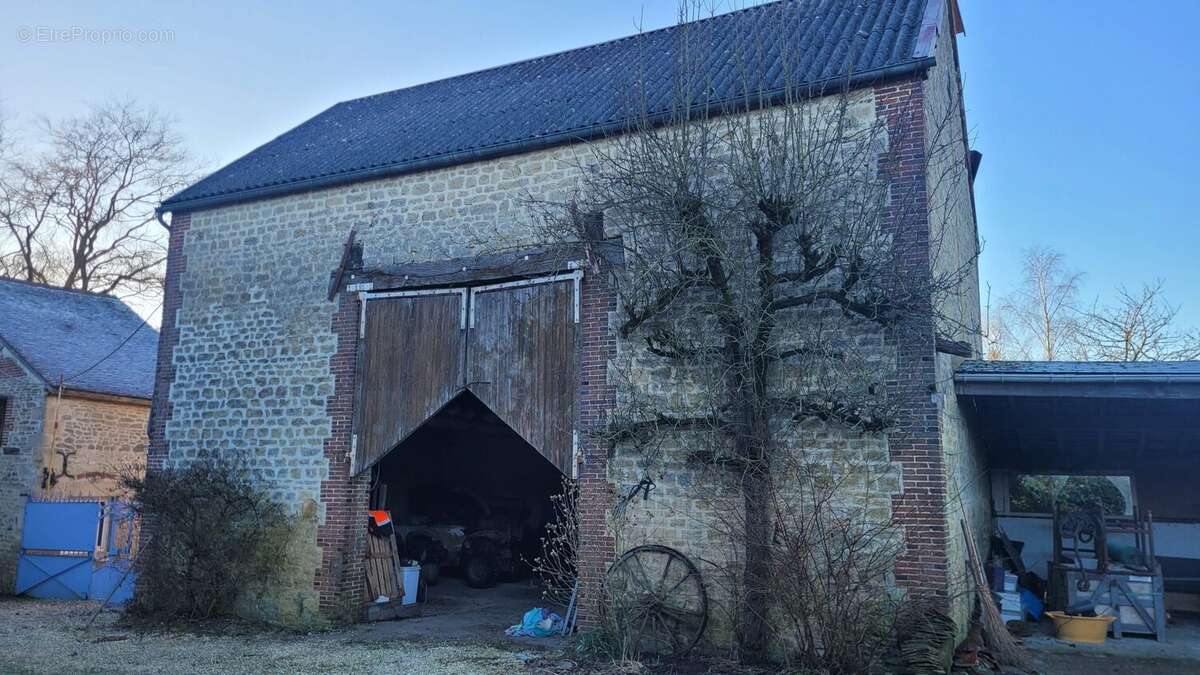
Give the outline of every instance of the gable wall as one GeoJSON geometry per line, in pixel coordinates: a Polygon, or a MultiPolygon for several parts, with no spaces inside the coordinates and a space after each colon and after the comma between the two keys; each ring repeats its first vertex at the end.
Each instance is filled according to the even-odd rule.
{"type": "Polygon", "coordinates": [[[325,296],[349,229],[357,226],[366,266],[449,258],[534,241],[533,229],[521,200],[526,195],[563,200],[574,186],[574,147],[565,147],[502,159],[175,216],[168,267],[168,287],[152,430],[166,440],[152,440],[150,465],[182,464],[209,453],[240,457],[270,480],[273,496],[301,512],[313,511],[319,528],[305,533],[304,551],[296,558],[293,582],[268,609],[266,618],[296,622],[318,621],[317,609],[334,614],[358,589],[337,587],[344,571],[358,564],[352,543],[342,537],[366,502],[340,462],[349,450],[349,407],[358,301],[345,295],[333,304],[325,296]]]}
{"type": "Polygon", "coordinates": [[[113,497],[122,493],[119,483],[121,474],[130,469],[139,470],[145,465],[149,406],[145,404],[96,400],[71,396],[68,392],[61,400],[52,395],[47,398],[44,427],[50,432],[43,435],[40,451],[42,465],[53,469],[57,473],[54,482],[39,489],[39,495],[51,497],[113,497]],[[66,475],[63,475],[63,455],[67,456],[66,475]],[[57,419],[58,432],[51,432],[57,419]]]}
{"type": "Polygon", "coordinates": [[[0,442],[0,594],[12,593],[14,588],[17,556],[20,543],[25,502],[35,487],[40,468],[39,453],[42,435],[46,390],[40,379],[27,372],[13,354],[0,347],[0,397],[7,400],[4,417],[0,423],[3,429],[3,438],[0,442]]]}

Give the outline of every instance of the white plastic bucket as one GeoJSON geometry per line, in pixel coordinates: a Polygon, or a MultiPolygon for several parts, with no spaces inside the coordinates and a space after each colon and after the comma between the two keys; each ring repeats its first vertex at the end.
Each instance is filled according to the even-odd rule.
{"type": "Polygon", "coordinates": [[[416,603],[421,567],[417,565],[415,566],[409,566],[400,568],[404,590],[403,605],[408,605],[416,603]]]}

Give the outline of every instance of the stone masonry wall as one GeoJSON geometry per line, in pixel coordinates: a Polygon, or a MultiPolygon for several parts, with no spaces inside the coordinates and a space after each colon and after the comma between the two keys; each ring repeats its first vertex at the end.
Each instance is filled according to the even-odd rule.
{"type": "Polygon", "coordinates": [[[103,401],[75,397],[65,394],[61,401],[55,396],[47,397],[45,423],[49,433],[42,435],[41,464],[55,472],[53,482],[39,480],[40,495],[58,497],[107,497],[121,494],[119,480],[122,472],[131,467],[144,467],[146,459],[149,404],[103,401]],[[66,474],[62,472],[66,454],[66,474]],[[52,431],[57,419],[57,432],[52,431]]]}
{"type": "Polygon", "coordinates": [[[338,373],[346,369],[346,345],[353,349],[353,333],[341,340],[339,324],[356,321],[357,310],[326,301],[326,290],[350,227],[357,227],[367,267],[467,255],[534,241],[534,231],[522,201],[526,194],[545,199],[564,199],[575,187],[577,148],[570,147],[176,216],[173,221],[155,408],[152,418],[151,466],[181,464],[209,454],[236,456],[269,479],[273,495],[300,513],[311,507],[316,525],[297,546],[297,566],[307,566],[307,581],[299,570],[288,576],[294,581],[264,611],[264,618],[292,622],[318,621],[313,608],[334,615],[354,593],[354,580],[357,544],[341,538],[341,530],[357,531],[353,514],[367,497],[339,463],[350,449],[344,395],[351,382],[339,384],[338,373]]]}
{"type": "MultiPolygon", "coordinates": [[[[687,459],[696,446],[681,440],[662,444],[653,459],[630,448],[618,448],[608,465],[608,475],[619,497],[625,496],[642,478],[653,478],[656,487],[644,498],[639,494],[621,508],[620,515],[610,518],[610,529],[615,535],[617,552],[645,544],[662,544],[679,550],[696,564],[705,582],[709,601],[709,620],[704,641],[711,647],[732,648],[739,611],[735,598],[743,553],[736,536],[741,523],[742,504],[733,471],[720,468],[703,469],[687,459]]],[[[891,518],[891,499],[900,492],[901,467],[890,460],[887,439],[884,435],[855,433],[838,426],[814,421],[805,424],[791,434],[781,451],[786,455],[775,475],[782,484],[776,486],[782,499],[800,487],[793,482],[801,463],[828,467],[833,478],[839,482],[838,497],[840,506],[862,510],[869,520],[884,524],[891,518]]],[[[803,503],[797,495],[796,505],[803,503]]]]}
{"type": "Polygon", "coordinates": [[[0,399],[4,399],[4,414],[0,424],[0,595],[14,592],[17,557],[20,544],[25,502],[32,492],[40,469],[40,450],[46,397],[46,389],[41,380],[24,368],[15,355],[0,346],[0,399]]]}

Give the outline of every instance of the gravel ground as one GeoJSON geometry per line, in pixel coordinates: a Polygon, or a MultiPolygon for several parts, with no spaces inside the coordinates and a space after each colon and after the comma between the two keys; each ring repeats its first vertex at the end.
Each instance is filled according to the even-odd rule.
{"type": "Polygon", "coordinates": [[[479,643],[423,641],[385,642],[366,638],[359,627],[303,635],[294,633],[251,631],[240,634],[194,634],[175,632],[148,633],[129,630],[118,625],[116,612],[104,612],[88,630],[85,626],[97,604],[0,598],[0,674],[46,673],[289,673],[401,673],[485,675],[528,671],[529,661],[543,661],[548,654],[479,643]]]}

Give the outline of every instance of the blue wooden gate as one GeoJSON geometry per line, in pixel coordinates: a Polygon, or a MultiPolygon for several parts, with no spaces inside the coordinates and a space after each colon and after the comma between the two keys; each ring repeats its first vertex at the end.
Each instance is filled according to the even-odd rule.
{"type": "Polygon", "coordinates": [[[37,501],[31,500],[26,503],[16,581],[16,594],[42,598],[73,599],[87,599],[90,591],[93,565],[102,510],[100,501],[37,501]]]}
{"type": "Polygon", "coordinates": [[[69,599],[110,599],[117,604],[132,596],[133,576],[130,570],[136,538],[136,520],[128,506],[117,501],[53,500],[31,500],[26,503],[15,589],[17,594],[40,598],[69,599]]]}

